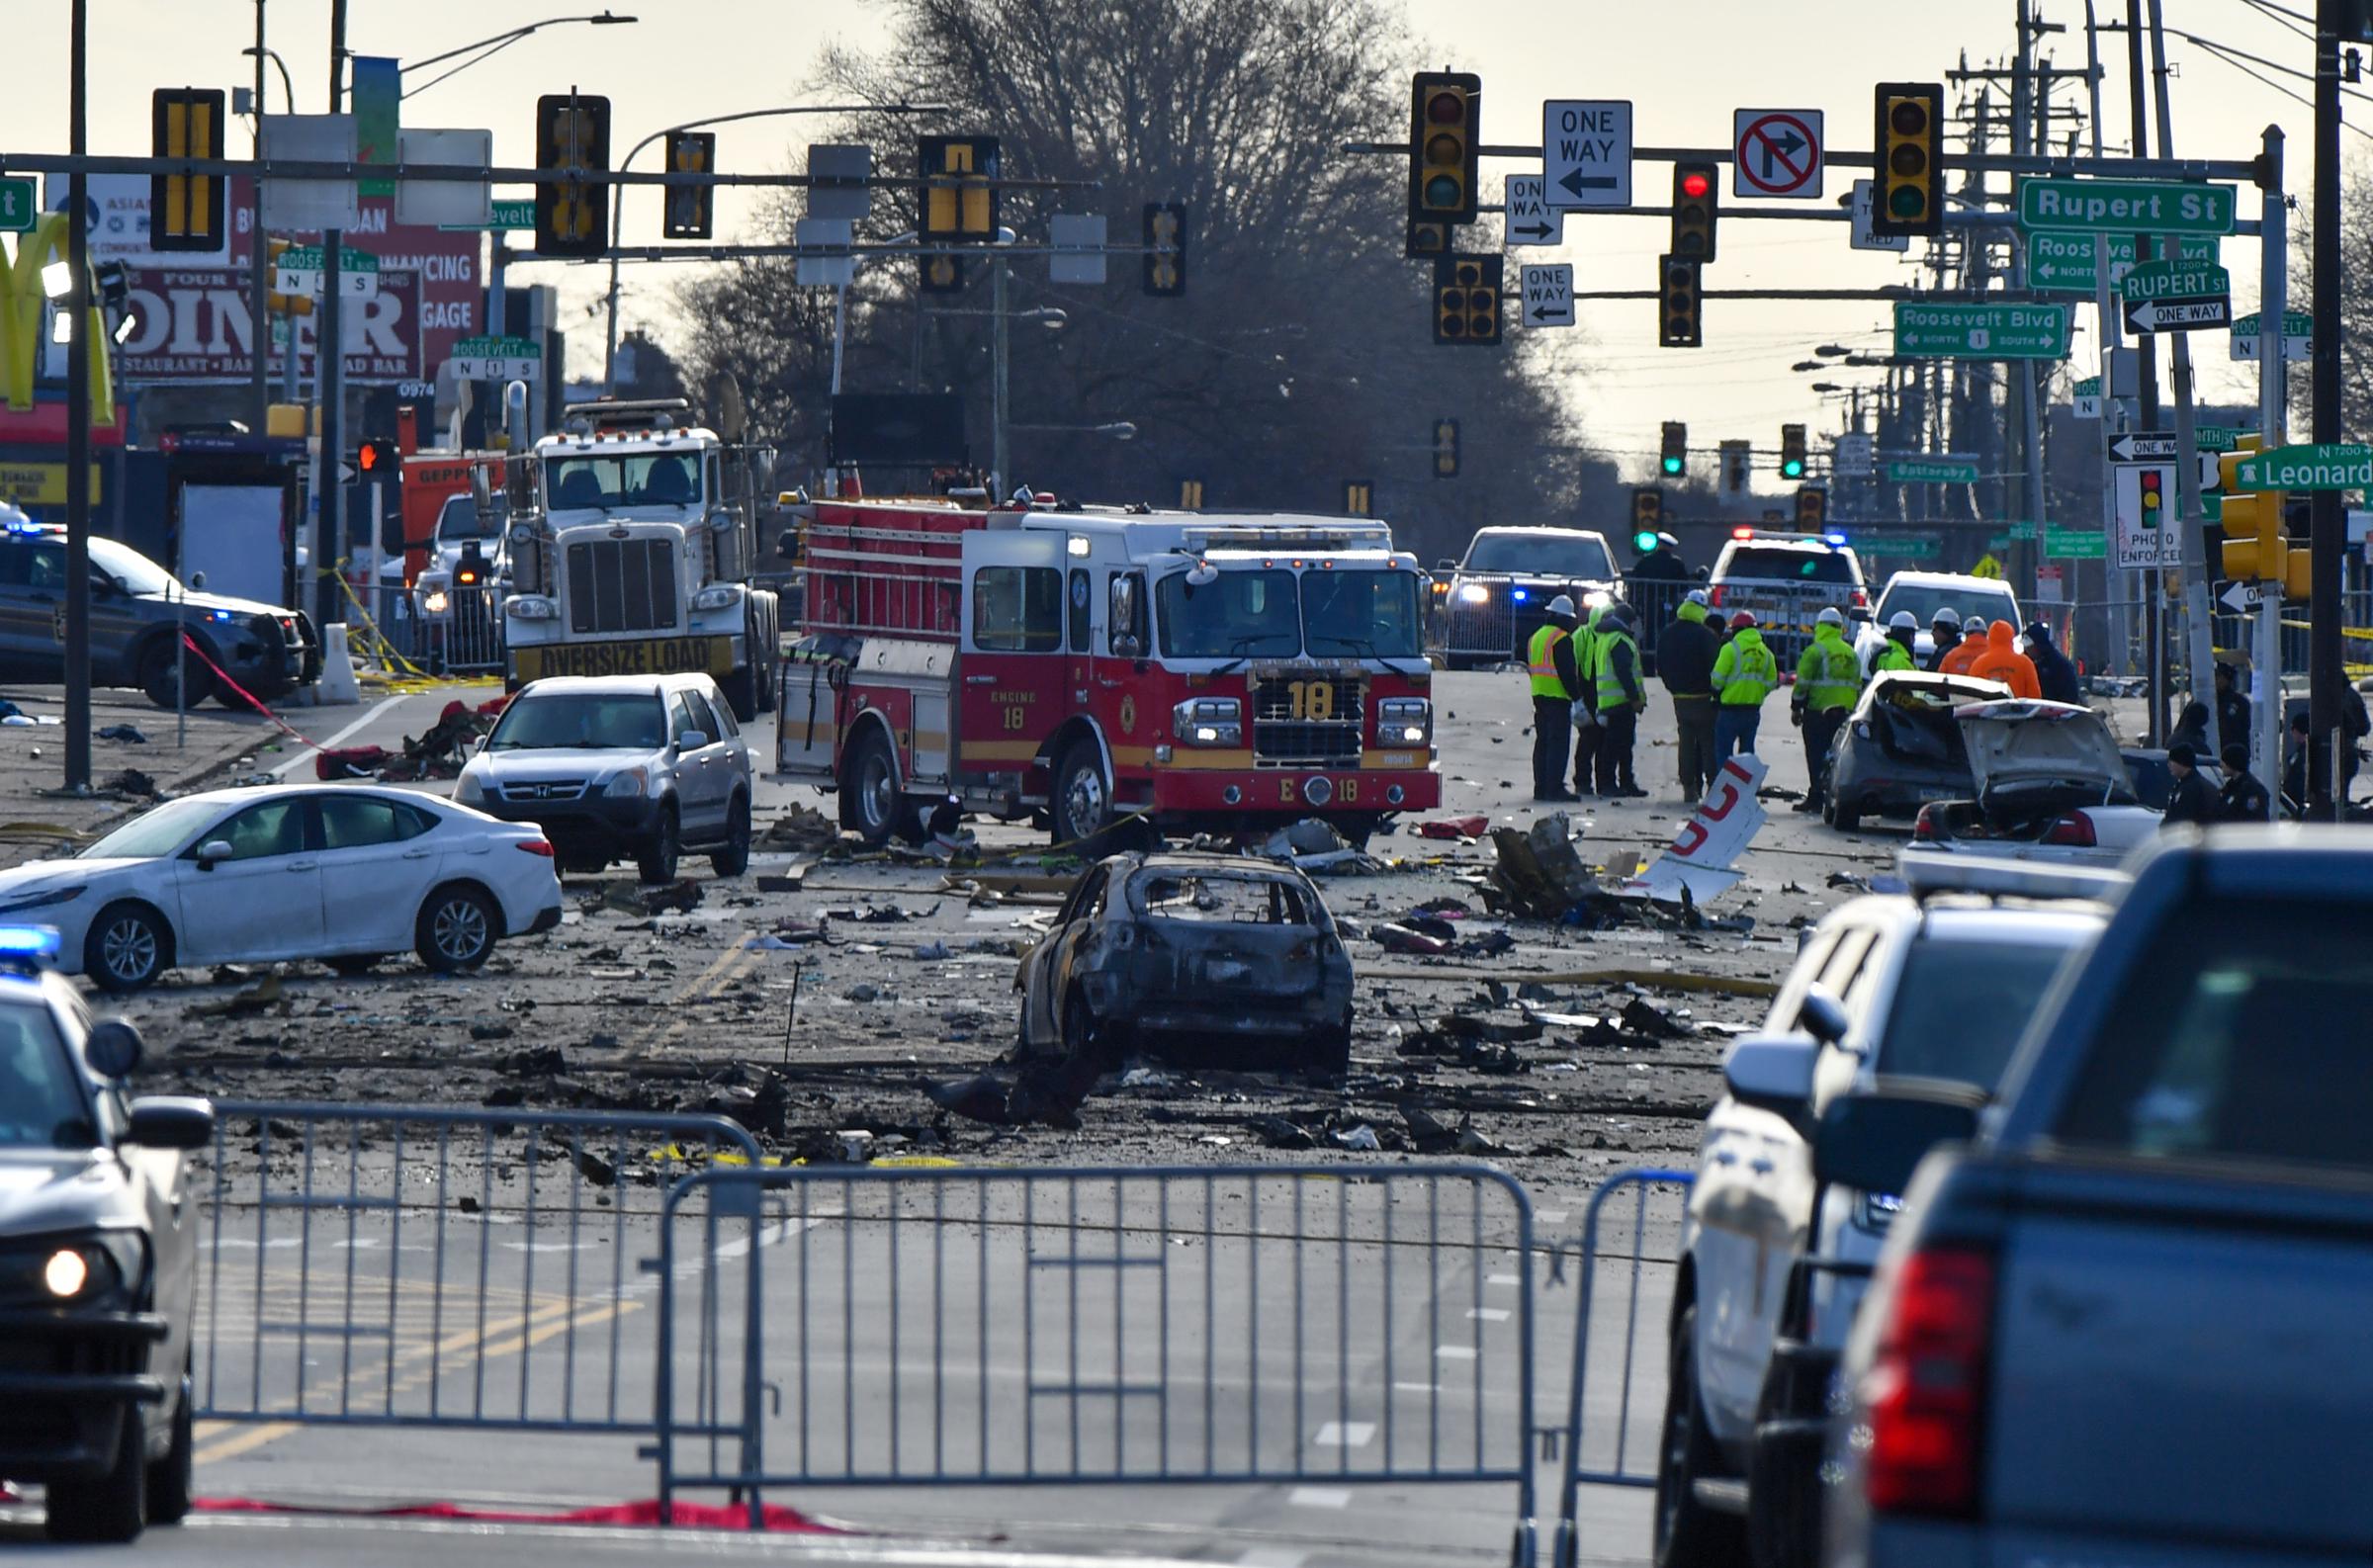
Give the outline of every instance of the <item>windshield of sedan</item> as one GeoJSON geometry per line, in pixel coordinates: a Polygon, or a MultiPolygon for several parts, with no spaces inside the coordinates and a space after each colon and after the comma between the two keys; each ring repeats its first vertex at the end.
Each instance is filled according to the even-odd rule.
{"type": "Polygon", "coordinates": [[[1878,1073],[1955,1080],[1991,1092],[1996,1087],[2034,1007],[2071,948],[2063,946],[1922,939],[1912,946],[1896,989],[1894,1004],[1875,1066],[1878,1073]]]}
{"type": "Polygon", "coordinates": [[[115,540],[93,537],[89,542],[89,555],[93,566],[106,572],[132,594],[159,595],[182,591],[178,580],[154,562],[115,540]]]}
{"type": "Polygon", "coordinates": [[[176,853],[205,823],[221,812],[220,801],[192,797],[167,803],[136,818],[78,852],[76,858],[95,860],[159,858],[176,853]]]}
{"type": "Polygon", "coordinates": [[[1307,652],[1316,657],[1418,657],[1422,653],[1416,576],[1406,571],[1374,570],[1333,571],[1304,572],[1300,580],[1307,652]]]}
{"type": "Polygon", "coordinates": [[[1951,586],[1898,583],[1888,588],[1874,616],[1883,627],[1894,613],[1905,611],[1911,612],[1923,630],[1931,626],[1939,609],[1950,607],[1966,622],[1973,614],[1987,621],[2010,620],[2016,625],[2018,611],[2015,599],[2010,593],[1951,586]]]}
{"type": "Polygon", "coordinates": [[[0,1148],[89,1148],[97,1141],[87,1101],[73,1072],[46,1004],[21,1004],[0,1007],[0,1148]]]}
{"type": "Polygon", "coordinates": [[[664,741],[666,727],[663,705],[657,695],[576,693],[530,694],[512,702],[489,737],[488,750],[597,748],[658,749],[664,741]]]}
{"type": "Polygon", "coordinates": [[[1301,625],[1294,573],[1287,569],[1222,569],[1214,581],[1196,587],[1183,570],[1162,578],[1157,587],[1161,648],[1165,657],[1276,657],[1296,655],[1301,649],[1301,625]]]}
{"type": "Polygon", "coordinates": [[[484,514],[481,513],[472,495],[463,494],[449,497],[441,510],[436,528],[436,536],[441,543],[461,543],[473,539],[483,541],[496,537],[498,520],[491,510],[484,514]]]}
{"type": "Polygon", "coordinates": [[[700,501],[700,463],[696,454],[648,453],[550,459],[546,475],[550,508],[560,510],[658,505],[688,506],[700,501]]]}
{"type": "Polygon", "coordinates": [[[1596,537],[1532,534],[1482,534],[1472,541],[1461,569],[1474,572],[1505,572],[1538,576],[1609,581],[1618,576],[1605,543],[1596,537]]]}

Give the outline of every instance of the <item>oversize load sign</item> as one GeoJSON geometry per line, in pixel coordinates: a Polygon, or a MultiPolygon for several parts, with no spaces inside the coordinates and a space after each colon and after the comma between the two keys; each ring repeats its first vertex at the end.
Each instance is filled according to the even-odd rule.
{"type": "Polygon", "coordinates": [[[2069,309],[2062,305],[1986,305],[1894,303],[1894,351],[1897,355],[1988,359],[2059,359],[2066,356],[2069,336],[2069,309]]]}
{"type": "Polygon", "coordinates": [[[2153,233],[2226,234],[2235,230],[2236,187],[2165,182],[2086,180],[2065,178],[2035,178],[2020,182],[2019,221],[2029,230],[2094,231],[2125,230],[2153,233]]]}
{"type": "Polygon", "coordinates": [[[703,672],[721,680],[733,672],[732,639],[716,637],[517,647],[511,653],[517,678],[522,682],[555,675],[661,674],[703,672]]]}

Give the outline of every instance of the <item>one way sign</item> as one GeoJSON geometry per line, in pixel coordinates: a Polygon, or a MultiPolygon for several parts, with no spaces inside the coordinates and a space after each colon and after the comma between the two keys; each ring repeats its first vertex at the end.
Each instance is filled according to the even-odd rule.
{"type": "Polygon", "coordinates": [[[1543,200],[1543,176],[1509,175],[1504,182],[1504,234],[1506,247],[1551,245],[1562,242],[1563,212],[1551,212],[1543,200]]]}
{"type": "Polygon", "coordinates": [[[1572,263],[1545,265],[1528,265],[1523,268],[1522,315],[1526,325],[1536,327],[1575,325],[1575,311],[1572,263]]]}

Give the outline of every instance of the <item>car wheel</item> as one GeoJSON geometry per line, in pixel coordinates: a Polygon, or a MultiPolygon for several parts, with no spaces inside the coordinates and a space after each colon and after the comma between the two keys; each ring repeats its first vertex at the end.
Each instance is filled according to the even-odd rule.
{"type": "Polygon", "coordinates": [[[1815,1568],[1819,1558],[1820,1503],[1818,1481],[1801,1464],[1790,1464],[1783,1456],[1780,1444],[1758,1441],[1751,1448],[1748,1464],[1749,1506],[1745,1531],[1751,1568],[1815,1568]]]}
{"type": "Polygon", "coordinates": [[[1842,832],[1853,832],[1859,829],[1862,813],[1858,806],[1850,807],[1843,801],[1833,797],[1828,815],[1830,826],[1842,832]]]}
{"type": "Polygon", "coordinates": [[[143,1423],[137,1406],[127,1406],[122,1416],[113,1466],[107,1473],[93,1479],[52,1483],[47,1489],[47,1532],[52,1539],[75,1542],[129,1542],[139,1536],[146,1520],[148,1466],[144,1450],[143,1423]]]}
{"type": "Polygon", "coordinates": [[[900,830],[902,819],[909,815],[899,793],[895,763],[886,740],[878,729],[869,727],[850,757],[841,790],[842,825],[856,830],[868,846],[879,846],[900,830]]]}
{"type": "Polygon", "coordinates": [[[331,970],[342,977],[354,978],[368,974],[387,954],[360,954],[331,957],[323,961],[331,970]]]}
{"type": "Polygon", "coordinates": [[[490,954],[500,934],[500,914],[491,900],[478,888],[457,884],[437,889],[423,905],[416,921],[416,951],[423,964],[438,974],[466,974],[479,968],[490,954]]]}
{"type": "Polygon", "coordinates": [[[1342,1021],[1318,1033],[1312,1040],[1307,1059],[1309,1072],[1315,1076],[1341,1078],[1348,1074],[1351,1060],[1352,1020],[1348,1012],[1342,1021]]]}
{"type": "Polygon", "coordinates": [[[675,807],[670,802],[660,808],[655,836],[637,851],[638,876],[643,884],[667,884],[676,880],[681,853],[680,827],[675,807]]]}
{"type": "Polygon", "coordinates": [[[169,1526],[180,1524],[191,1510],[194,1459],[193,1378],[185,1367],[173,1424],[171,1444],[166,1454],[148,1465],[146,1507],[149,1524],[169,1526]]]}
{"type": "Polygon", "coordinates": [[[170,930],[157,911],[142,904],[127,902],[108,906],[94,919],[86,938],[83,971],[103,989],[115,993],[134,992],[153,984],[172,963],[172,943],[170,930]]]}
{"type": "Polygon", "coordinates": [[[750,855],[752,836],[750,810],[747,799],[737,796],[729,812],[729,828],[725,846],[710,855],[712,869],[719,878],[740,877],[747,871],[750,855]]]}
{"type": "Polygon", "coordinates": [[[1706,1425],[1694,1363],[1695,1308],[1693,1304],[1676,1319],[1670,1350],[1668,1382],[1654,1496],[1652,1559],[1657,1568],[1743,1568],[1745,1557],[1743,1520],[1708,1509],[1696,1497],[1696,1482],[1720,1475],[1716,1444],[1706,1425]]]}
{"type": "Polygon", "coordinates": [[[175,710],[177,703],[176,693],[186,684],[185,706],[191,709],[202,705],[214,692],[214,677],[204,662],[191,653],[177,663],[173,642],[160,639],[142,658],[137,674],[138,684],[153,705],[168,711],[175,710]]]}
{"type": "Polygon", "coordinates": [[[1075,847],[1087,854],[1094,839],[1111,826],[1111,799],[1098,747],[1091,741],[1081,740],[1066,750],[1057,769],[1050,807],[1052,841],[1057,848],[1075,847]]]}

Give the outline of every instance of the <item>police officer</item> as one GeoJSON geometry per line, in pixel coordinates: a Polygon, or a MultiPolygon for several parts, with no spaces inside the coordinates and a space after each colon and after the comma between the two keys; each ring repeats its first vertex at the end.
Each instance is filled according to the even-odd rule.
{"type": "Polygon", "coordinates": [[[1620,604],[1607,608],[1595,633],[1592,661],[1596,670],[1597,746],[1594,766],[1596,791],[1603,798],[1642,798],[1648,793],[1635,784],[1633,751],[1637,720],[1645,695],[1639,652],[1627,608],[1620,604]]]}
{"type": "Polygon", "coordinates": [[[1528,673],[1535,717],[1534,800],[1547,802],[1577,799],[1562,783],[1571,725],[1570,710],[1581,689],[1573,641],[1577,613],[1571,597],[1560,593],[1548,604],[1546,621],[1533,636],[1528,647],[1528,673]]]}
{"type": "Polygon", "coordinates": [[[1963,634],[1960,614],[1948,605],[1939,607],[1934,614],[1931,627],[1932,653],[1925,666],[1928,671],[1935,672],[1942,668],[1945,660],[1961,643],[1963,634]]]}
{"type": "Polygon", "coordinates": [[[1712,677],[1716,696],[1715,766],[1734,752],[1754,752],[1762,703],[1780,683],[1776,657],[1764,643],[1752,611],[1741,609],[1730,619],[1731,635],[1717,655],[1712,677]]]}
{"type": "Polygon", "coordinates": [[[1827,791],[1828,758],[1834,738],[1850,714],[1862,688],[1859,661],[1843,636],[1844,616],[1831,606],[1817,614],[1814,635],[1799,661],[1791,704],[1791,722],[1802,730],[1809,784],[1804,798],[1794,808],[1798,813],[1818,814],[1827,791]]]}
{"type": "Polygon", "coordinates": [[[1917,668],[1914,651],[1918,627],[1917,617],[1908,611],[1897,611],[1890,617],[1886,641],[1880,645],[1872,660],[1872,674],[1891,670],[1913,670],[1917,668]]]}
{"type": "Polygon", "coordinates": [[[2265,823],[2273,820],[2273,805],[2268,791],[2249,771],[2247,746],[2238,742],[2225,745],[2222,754],[2226,778],[2220,790],[2221,822],[2265,823]]]}

